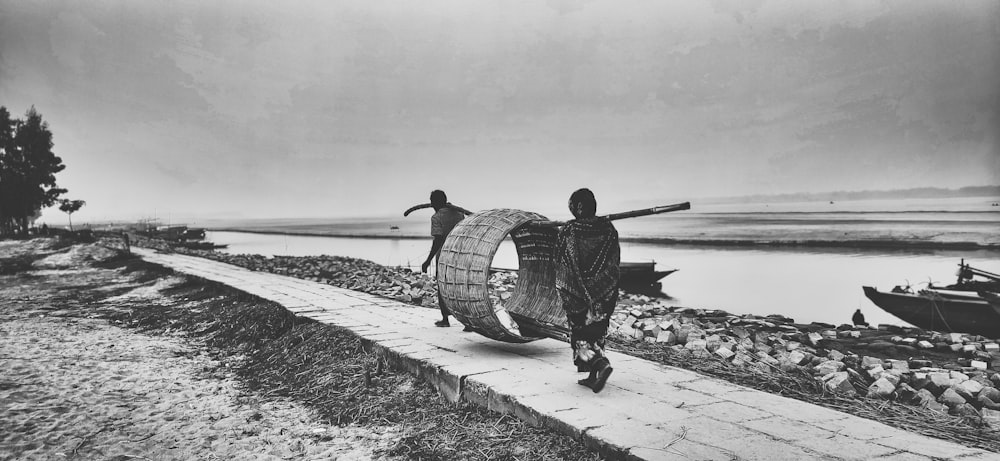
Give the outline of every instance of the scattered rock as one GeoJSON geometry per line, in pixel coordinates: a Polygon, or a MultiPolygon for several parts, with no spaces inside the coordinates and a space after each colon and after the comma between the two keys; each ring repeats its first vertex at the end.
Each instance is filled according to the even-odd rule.
{"type": "Polygon", "coordinates": [[[975,418],[980,416],[980,414],[973,405],[968,403],[964,403],[949,409],[949,414],[962,417],[971,417],[975,418]]]}
{"type": "Polygon", "coordinates": [[[900,383],[896,388],[896,392],[898,400],[905,403],[911,403],[909,404],[918,403],[919,405],[919,401],[917,397],[918,391],[912,387],[905,383],[900,383]]]}
{"type": "Polygon", "coordinates": [[[996,429],[1000,429],[1000,410],[988,409],[982,409],[981,413],[982,419],[988,423],[992,428],[996,429]]]}
{"type": "Polygon", "coordinates": [[[897,388],[890,382],[884,378],[880,378],[868,387],[868,396],[873,398],[890,399],[897,388]]]}
{"type": "Polygon", "coordinates": [[[844,395],[855,395],[857,392],[854,387],[850,382],[848,372],[837,372],[830,375],[824,376],[823,380],[825,388],[834,393],[844,395]]]}
{"type": "Polygon", "coordinates": [[[958,406],[966,403],[966,399],[960,395],[952,388],[947,388],[937,399],[938,402],[948,406],[949,409],[953,409],[958,406]]]}

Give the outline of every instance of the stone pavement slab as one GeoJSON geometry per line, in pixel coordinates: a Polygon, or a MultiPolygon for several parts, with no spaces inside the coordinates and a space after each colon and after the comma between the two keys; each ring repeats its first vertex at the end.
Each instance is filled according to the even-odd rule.
{"type": "Polygon", "coordinates": [[[609,459],[650,460],[682,459],[801,460],[898,459],[1000,460],[1000,455],[896,429],[881,423],[737,385],[728,382],[614,352],[608,354],[616,370],[600,395],[575,383],[582,376],[575,372],[567,345],[549,338],[525,344],[507,344],[462,331],[457,321],[450,329],[432,326],[439,315],[437,310],[417,307],[373,295],[280,275],[256,272],[202,258],[133,248],[133,252],[149,261],[191,275],[218,282],[285,306],[296,314],[351,330],[361,338],[365,347],[388,358],[396,366],[432,383],[450,402],[465,401],[576,437],[609,459]]]}

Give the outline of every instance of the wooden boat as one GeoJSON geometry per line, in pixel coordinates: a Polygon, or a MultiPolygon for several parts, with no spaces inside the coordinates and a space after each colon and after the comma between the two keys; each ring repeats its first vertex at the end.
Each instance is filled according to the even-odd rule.
{"type": "Polygon", "coordinates": [[[676,269],[664,271],[655,271],[655,261],[647,262],[622,262],[619,264],[620,274],[620,284],[625,287],[647,287],[655,284],[661,279],[677,271],[676,269]]]}
{"type": "Polygon", "coordinates": [[[978,334],[992,338],[1000,338],[1000,307],[991,304],[984,298],[977,296],[955,295],[947,293],[942,294],[934,290],[923,290],[918,293],[906,292],[902,289],[891,292],[882,292],[873,287],[863,286],[864,293],[874,304],[889,313],[911,324],[924,329],[936,331],[978,334]]]}
{"type": "Polygon", "coordinates": [[[964,262],[964,258],[960,261],[958,273],[958,278],[955,284],[944,286],[946,287],[936,287],[930,284],[929,289],[939,289],[960,291],[983,292],[1000,292],[1000,274],[997,274],[973,267],[964,262]],[[975,280],[976,276],[986,280],[975,280]]]}

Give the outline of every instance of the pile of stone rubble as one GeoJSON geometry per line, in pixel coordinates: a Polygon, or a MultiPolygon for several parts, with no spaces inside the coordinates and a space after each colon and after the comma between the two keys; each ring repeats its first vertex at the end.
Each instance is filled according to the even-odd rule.
{"type": "Polygon", "coordinates": [[[661,302],[635,295],[629,296],[613,317],[610,330],[622,337],[690,351],[696,356],[713,356],[738,366],[752,367],[758,371],[803,371],[821,381],[826,389],[834,393],[894,400],[960,416],[981,416],[995,427],[1000,426],[1000,344],[979,336],[953,333],[947,334],[883,325],[876,329],[846,325],[836,327],[826,324],[799,325],[782,316],[733,315],[723,311],[668,307],[661,302]],[[897,354],[909,352],[913,355],[905,360],[886,359],[853,353],[851,349],[883,350],[893,348],[897,354]],[[922,357],[921,350],[932,350],[953,356],[954,360],[939,364],[922,357]]]}

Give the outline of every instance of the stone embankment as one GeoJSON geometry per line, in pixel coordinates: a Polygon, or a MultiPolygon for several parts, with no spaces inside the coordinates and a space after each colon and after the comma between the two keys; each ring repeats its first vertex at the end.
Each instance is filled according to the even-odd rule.
{"type": "Polygon", "coordinates": [[[1000,347],[997,342],[979,336],[954,333],[945,334],[885,325],[871,328],[813,323],[803,326],[781,316],[760,317],[749,315],[738,316],[721,311],[649,305],[645,297],[632,295],[628,297],[636,306],[616,313],[612,321],[612,329],[622,337],[659,344],[678,350],[687,350],[696,357],[715,357],[737,366],[750,367],[763,372],[777,371],[805,373],[822,382],[825,390],[842,395],[855,395],[891,400],[936,410],[958,416],[981,417],[995,428],[1000,428],[1000,347]]]}
{"type": "MultiPolygon", "coordinates": [[[[622,341],[641,341],[707,358],[722,360],[736,367],[752,367],[755,372],[808,374],[821,384],[824,390],[838,395],[869,397],[891,400],[958,416],[978,418],[1000,431],[1000,346],[997,342],[980,336],[932,332],[883,324],[877,328],[822,324],[799,324],[783,316],[732,315],[724,311],[670,306],[666,300],[623,293],[612,323],[611,333],[622,341]]],[[[415,305],[437,308],[436,288],[432,277],[403,268],[384,267],[369,261],[335,256],[295,257],[284,256],[236,255],[210,251],[173,248],[172,250],[221,261],[254,270],[291,276],[383,296],[415,305]]],[[[491,278],[491,300],[502,304],[516,281],[516,274],[498,273],[491,278]]],[[[169,249],[157,241],[141,239],[139,245],[169,249]]]]}

